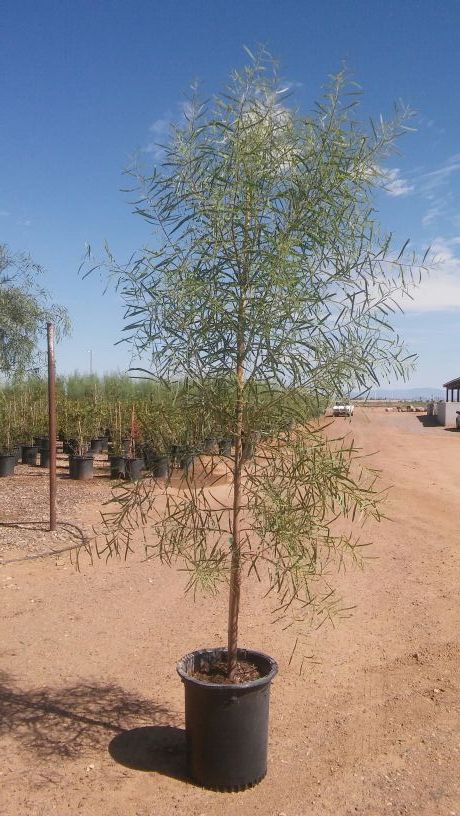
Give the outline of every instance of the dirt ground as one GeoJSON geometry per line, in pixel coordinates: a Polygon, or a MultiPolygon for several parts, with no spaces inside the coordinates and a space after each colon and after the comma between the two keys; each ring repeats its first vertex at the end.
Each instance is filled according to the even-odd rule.
{"type": "MultiPolygon", "coordinates": [[[[225,643],[226,593],[213,601],[183,597],[184,575],[133,556],[127,562],[91,563],[84,556],[78,573],[66,553],[46,559],[20,560],[73,541],[68,528],[56,534],[0,526],[1,657],[0,694],[0,811],[3,816],[78,816],[223,816],[263,814],[267,816],[370,816],[405,814],[412,816],[460,816],[460,657],[459,552],[460,434],[427,425],[425,417],[358,408],[353,419],[337,419],[336,428],[350,431],[383,471],[385,483],[394,485],[387,507],[388,518],[368,531],[375,543],[366,570],[342,573],[336,578],[347,604],[356,606],[350,618],[312,634],[306,647],[314,656],[301,677],[289,662],[293,634],[269,623],[259,587],[246,586],[242,606],[240,644],[273,654],[281,667],[272,689],[268,777],[257,787],[239,794],[212,793],[187,781],[184,764],[183,690],[175,669],[176,660],[191,649],[225,643]]],[[[19,470],[19,475],[0,482],[0,522],[23,519],[26,512],[41,520],[46,519],[46,472],[19,470]]],[[[109,491],[109,481],[101,477],[89,485],[59,480],[60,519],[78,524],[88,534],[109,491]]]]}

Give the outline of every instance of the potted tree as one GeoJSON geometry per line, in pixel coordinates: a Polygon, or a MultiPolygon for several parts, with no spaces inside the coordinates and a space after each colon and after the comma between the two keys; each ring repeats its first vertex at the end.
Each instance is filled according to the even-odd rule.
{"type": "Polygon", "coordinates": [[[92,424],[92,418],[84,411],[82,411],[77,421],[78,436],[75,439],[77,446],[69,454],[69,478],[77,480],[88,480],[93,478],[94,473],[93,471],[94,457],[93,453],[88,451],[88,446],[85,440],[88,434],[83,431],[88,431],[92,424]]]}
{"type": "Polygon", "coordinates": [[[6,477],[14,474],[14,469],[17,462],[17,451],[12,439],[12,431],[8,406],[5,405],[6,410],[0,414],[0,477],[6,477]]]}
{"type": "Polygon", "coordinates": [[[241,647],[239,640],[240,591],[244,576],[254,571],[276,599],[277,616],[299,628],[324,621],[340,608],[324,568],[345,559],[360,561],[357,531],[339,519],[380,518],[375,472],[366,469],[358,450],[346,439],[332,438],[317,418],[330,395],[368,387],[390,372],[402,375],[411,361],[386,319],[413,285],[412,256],[394,251],[389,237],[381,236],[373,221],[372,193],[382,182],[381,165],[404,126],[404,112],[367,130],[359,125],[340,74],[328,88],[314,115],[302,116],[287,106],[287,97],[269,57],[261,51],[244,70],[233,75],[230,87],[208,106],[191,97],[183,126],[174,126],[163,164],[148,175],[137,174],[139,189],[137,212],[166,237],[164,243],[138,253],[128,265],[107,261],[126,306],[126,337],[143,356],[150,354],[149,374],[159,381],[184,383],[183,409],[190,412],[200,401],[233,445],[229,499],[212,500],[212,489],[186,478],[180,490],[146,479],[117,493],[121,509],[106,517],[108,554],[130,547],[133,531],[140,522],[152,525],[146,545],[148,555],[171,563],[182,562],[190,574],[189,588],[212,588],[227,581],[229,601],[227,647],[192,650],[176,666],[185,687],[185,710],[190,773],[199,783],[212,788],[239,790],[256,783],[266,774],[269,688],[277,669],[275,661],[261,652],[241,647]]]}

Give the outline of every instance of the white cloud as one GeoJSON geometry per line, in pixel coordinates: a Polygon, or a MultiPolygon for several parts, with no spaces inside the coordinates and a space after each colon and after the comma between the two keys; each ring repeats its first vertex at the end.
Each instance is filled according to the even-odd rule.
{"type": "Polygon", "coordinates": [[[151,154],[156,161],[161,160],[164,156],[164,149],[163,145],[168,141],[169,138],[171,119],[168,112],[165,116],[158,118],[150,125],[149,130],[153,135],[154,139],[146,144],[142,149],[143,152],[151,154]]]}
{"type": "Polygon", "coordinates": [[[385,170],[384,185],[384,189],[387,194],[393,197],[398,197],[408,195],[414,190],[414,186],[410,185],[408,181],[401,177],[399,168],[385,170]]]}
{"type": "Polygon", "coordinates": [[[425,190],[436,188],[448,181],[452,174],[460,170],[460,154],[456,154],[449,159],[442,167],[436,170],[426,173],[421,176],[422,185],[425,190]]]}
{"type": "Polygon", "coordinates": [[[422,222],[423,226],[429,226],[445,214],[445,209],[440,201],[429,208],[425,214],[422,218],[422,222]]]}
{"type": "Polygon", "coordinates": [[[10,214],[7,210],[1,209],[0,212],[0,217],[8,217],[10,214]]]}
{"type": "Polygon", "coordinates": [[[170,118],[159,118],[153,122],[149,127],[149,131],[153,133],[157,136],[164,136],[168,134],[169,130],[170,122],[170,118]]]}
{"type": "Polygon", "coordinates": [[[431,249],[433,260],[430,274],[424,273],[422,283],[412,292],[413,300],[405,297],[400,301],[404,311],[429,312],[460,310],[460,258],[455,253],[454,248],[460,244],[460,238],[456,237],[450,240],[439,237],[433,243],[431,249]]]}

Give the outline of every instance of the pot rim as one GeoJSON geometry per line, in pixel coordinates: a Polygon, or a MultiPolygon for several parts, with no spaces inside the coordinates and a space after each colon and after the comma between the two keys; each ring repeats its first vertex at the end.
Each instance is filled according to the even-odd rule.
{"type": "Polygon", "coordinates": [[[206,655],[206,653],[220,653],[225,656],[227,653],[227,647],[215,647],[211,648],[203,648],[195,650],[183,656],[176,664],[176,670],[183,682],[189,683],[221,693],[236,692],[260,687],[270,684],[278,672],[278,663],[270,656],[265,653],[252,649],[241,647],[237,649],[237,655],[239,659],[246,659],[250,660],[251,656],[266,661],[269,667],[268,673],[261,677],[254,680],[241,683],[231,683],[227,684],[207,682],[199,679],[188,674],[183,667],[185,661],[198,655],[206,655]]]}

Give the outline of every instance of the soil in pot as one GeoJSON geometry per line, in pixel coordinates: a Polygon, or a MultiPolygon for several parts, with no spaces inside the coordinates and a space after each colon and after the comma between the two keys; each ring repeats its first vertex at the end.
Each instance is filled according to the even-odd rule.
{"type": "Polygon", "coordinates": [[[35,446],[27,445],[22,446],[22,463],[28,465],[32,466],[37,464],[38,448],[35,446]]]}
{"type": "Polygon", "coordinates": [[[0,453],[0,477],[5,477],[9,476],[14,475],[14,470],[16,462],[16,457],[15,453],[7,453],[0,453]]]}
{"type": "Polygon", "coordinates": [[[69,475],[71,479],[80,480],[88,480],[93,478],[93,457],[88,455],[75,456],[77,455],[69,457],[69,475]]]}
{"type": "Polygon", "coordinates": [[[263,779],[267,770],[267,756],[270,684],[277,672],[277,663],[269,656],[250,650],[238,649],[241,683],[221,682],[225,677],[226,650],[221,648],[200,650],[187,655],[178,662],[177,670],[184,684],[188,767],[192,778],[205,787],[218,790],[237,791],[253,786],[263,779]],[[246,680],[247,675],[259,675],[254,679],[246,680]],[[213,674],[220,682],[209,681],[213,674]]]}

